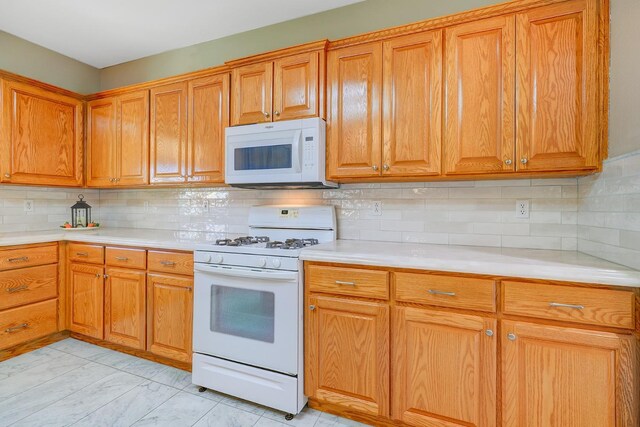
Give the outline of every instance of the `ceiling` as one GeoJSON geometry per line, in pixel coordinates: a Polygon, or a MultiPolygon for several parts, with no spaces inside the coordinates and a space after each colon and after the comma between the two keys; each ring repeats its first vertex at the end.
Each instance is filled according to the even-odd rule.
{"type": "Polygon", "coordinates": [[[14,35],[98,68],[102,68],[174,49],[208,41],[358,2],[363,0],[127,0],[0,0],[0,30],[14,35]]]}

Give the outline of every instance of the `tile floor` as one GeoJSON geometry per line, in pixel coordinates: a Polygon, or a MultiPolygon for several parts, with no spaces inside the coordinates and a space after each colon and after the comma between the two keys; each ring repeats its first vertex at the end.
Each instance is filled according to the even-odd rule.
{"type": "Polygon", "coordinates": [[[69,338],[37,350],[0,363],[0,426],[109,426],[158,426],[285,427],[289,426],[312,427],[352,427],[365,425],[307,408],[290,421],[284,420],[284,413],[211,391],[199,393],[197,387],[191,383],[191,373],[69,338]]]}

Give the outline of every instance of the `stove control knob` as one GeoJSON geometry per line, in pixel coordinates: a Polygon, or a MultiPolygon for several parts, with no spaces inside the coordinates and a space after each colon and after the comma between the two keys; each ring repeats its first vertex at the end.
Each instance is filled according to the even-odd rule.
{"type": "Polygon", "coordinates": [[[258,259],[257,263],[259,267],[265,267],[267,264],[267,259],[265,258],[262,258],[258,259]]]}
{"type": "Polygon", "coordinates": [[[213,256],[212,262],[215,263],[219,264],[223,262],[223,256],[221,254],[217,254],[213,256]]]}
{"type": "Polygon", "coordinates": [[[279,259],[275,258],[276,259],[272,259],[272,261],[271,261],[274,268],[279,268],[281,265],[281,261],[279,259]]]}

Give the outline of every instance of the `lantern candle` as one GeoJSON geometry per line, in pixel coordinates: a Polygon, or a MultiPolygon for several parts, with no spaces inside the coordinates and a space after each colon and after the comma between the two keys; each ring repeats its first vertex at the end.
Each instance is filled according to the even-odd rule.
{"type": "Polygon", "coordinates": [[[79,194],[79,200],[71,207],[72,215],[72,227],[87,227],[91,222],[91,206],[83,200],[84,196],[81,194],[79,194]]]}

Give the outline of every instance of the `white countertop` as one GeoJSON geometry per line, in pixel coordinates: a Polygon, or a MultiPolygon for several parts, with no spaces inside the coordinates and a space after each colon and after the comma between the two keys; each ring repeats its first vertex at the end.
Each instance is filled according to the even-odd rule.
{"type": "Polygon", "coordinates": [[[0,233],[0,246],[4,246],[28,244],[61,241],[74,241],[110,245],[133,246],[147,247],[160,249],[192,251],[199,245],[213,243],[218,239],[226,237],[223,233],[209,233],[181,231],[123,228],[106,228],[93,230],[71,231],[58,230],[8,233],[0,233]]]}
{"type": "Polygon", "coordinates": [[[487,275],[565,281],[633,287],[640,287],[640,271],[635,270],[588,255],[573,251],[540,250],[421,244],[409,243],[393,243],[347,240],[339,240],[332,243],[325,243],[302,250],[300,258],[306,261],[328,262],[452,272],[483,274],[487,275]]]}

